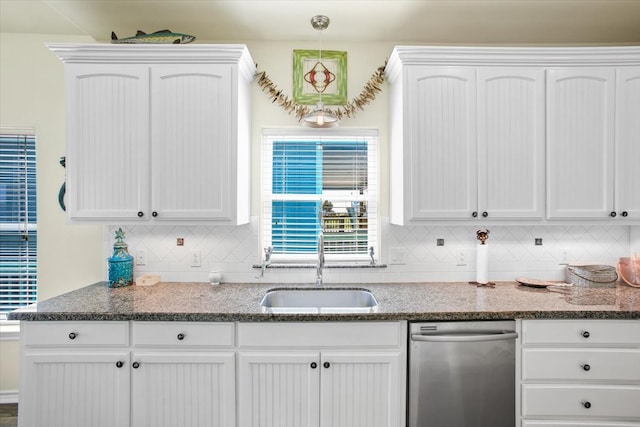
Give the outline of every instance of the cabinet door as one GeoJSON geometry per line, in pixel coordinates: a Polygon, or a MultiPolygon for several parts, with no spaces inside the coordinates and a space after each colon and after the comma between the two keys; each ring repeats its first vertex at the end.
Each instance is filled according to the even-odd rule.
{"type": "Polygon", "coordinates": [[[46,352],[27,354],[23,360],[26,365],[22,367],[28,374],[26,381],[22,383],[20,393],[20,427],[129,427],[130,372],[128,352],[79,352],[46,352]]]}
{"type": "Polygon", "coordinates": [[[133,427],[153,426],[158,427],[207,427],[211,426],[226,427],[235,427],[235,370],[233,353],[133,353],[132,384],[133,397],[132,410],[133,427]]]}
{"type": "Polygon", "coordinates": [[[152,145],[152,210],[155,220],[197,219],[231,220],[233,214],[231,197],[235,194],[235,178],[233,174],[236,156],[231,144],[232,114],[234,110],[231,98],[231,67],[227,65],[165,65],[153,67],[151,71],[152,127],[151,133],[152,145]]]}
{"type": "Polygon", "coordinates": [[[477,211],[476,124],[475,120],[476,102],[475,68],[451,67],[419,67],[411,67],[407,72],[408,82],[405,94],[409,100],[408,108],[410,140],[406,155],[410,160],[409,188],[410,220],[439,219],[472,219],[472,212],[477,211]]]}
{"type": "Polygon", "coordinates": [[[547,196],[548,217],[553,219],[558,218],[582,218],[607,219],[614,208],[613,190],[614,186],[613,162],[614,148],[614,96],[615,68],[610,68],[583,69],[556,69],[548,71],[547,87],[548,123],[547,145],[548,167],[547,196]]]}
{"type": "Polygon", "coordinates": [[[400,353],[336,353],[322,352],[322,363],[321,412],[320,418],[322,427],[404,427],[403,406],[405,391],[400,379],[400,353]]]}
{"type": "Polygon", "coordinates": [[[149,191],[148,186],[149,179],[147,163],[149,136],[149,88],[148,67],[132,65],[84,64],[68,64],[66,69],[67,125],[66,188],[68,200],[67,208],[70,219],[87,219],[92,220],[111,219],[134,220],[138,218],[138,212],[148,216],[149,191]]]}
{"type": "Polygon", "coordinates": [[[478,74],[478,209],[481,215],[490,219],[518,218],[541,219],[544,215],[544,137],[545,123],[544,110],[544,71],[537,69],[522,69],[480,68],[478,74]]]}
{"type": "Polygon", "coordinates": [[[302,353],[291,352],[287,353],[239,353],[239,380],[238,409],[239,427],[279,427],[290,426],[319,427],[319,417],[320,360],[318,352],[308,352],[302,353]]]}
{"type": "Polygon", "coordinates": [[[625,218],[640,219],[640,79],[640,67],[630,67],[628,68],[618,68],[617,72],[616,115],[616,191],[615,198],[617,215],[625,218]]]}

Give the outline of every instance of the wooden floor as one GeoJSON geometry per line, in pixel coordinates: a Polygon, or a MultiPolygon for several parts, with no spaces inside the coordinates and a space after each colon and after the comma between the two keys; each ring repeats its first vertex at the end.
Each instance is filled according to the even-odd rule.
{"type": "Polygon", "coordinates": [[[0,427],[17,427],[17,420],[18,404],[0,404],[0,427]]]}

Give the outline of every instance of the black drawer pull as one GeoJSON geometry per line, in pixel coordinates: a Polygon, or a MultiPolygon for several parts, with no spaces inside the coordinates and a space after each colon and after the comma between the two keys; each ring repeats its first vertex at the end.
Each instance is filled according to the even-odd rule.
{"type": "Polygon", "coordinates": [[[488,217],[488,212],[484,211],[482,214],[482,215],[484,218],[488,217]]]}
{"type": "Polygon", "coordinates": [[[76,339],[78,335],[76,332],[71,332],[70,334],[69,332],[68,338],[72,340],[76,339]]]}
{"type": "Polygon", "coordinates": [[[590,337],[590,335],[589,331],[582,331],[581,334],[584,339],[585,337],[585,339],[590,337]]]}
{"type": "Polygon", "coordinates": [[[144,215],[145,214],[141,211],[138,211],[137,214],[138,217],[142,218],[144,215]]]}
{"type": "Polygon", "coordinates": [[[589,401],[585,401],[583,402],[582,403],[583,407],[587,409],[591,408],[591,403],[589,401]]]}
{"type": "Polygon", "coordinates": [[[152,214],[153,217],[157,217],[158,215],[159,214],[155,211],[153,211],[152,214]]]}
{"type": "Polygon", "coordinates": [[[610,216],[613,218],[614,218],[618,215],[617,214],[615,211],[611,211],[613,212],[610,212],[610,216]]]}
{"type": "Polygon", "coordinates": [[[185,338],[185,334],[181,333],[180,332],[177,336],[178,341],[179,340],[183,340],[185,338]]]}
{"type": "Polygon", "coordinates": [[[132,366],[134,369],[138,369],[140,365],[140,363],[136,361],[137,362],[133,362],[132,366]]]}
{"type": "Polygon", "coordinates": [[[584,364],[582,365],[581,365],[583,370],[586,371],[590,371],[591,368],[589,364],[584,364]]]}
{"type": "Polygon", "coordinates": [[[472,213],[472,217],[476,218],[478,216],[478,212],[476,211],[475,211],[472,213]]]}
{"type": "Polygon", "coordinates": [[[624,211],[620,214],[624,217],[627,217],[628,216],[628,212],[627,211],[624,211]]]}
{"type": "Polygon", "coordinates": [[[118,368],[122,368],[124,364],[122,361],[117,361],[116,363],[116,367],[118,368]]]}
{"type": "Polygon", "coordinates": [[[312,369],[316,369],[317,368],[317,364],[316,362],[312,362],[310,365],[310,366],[312,369]]]}
{"type": "Polygon", "coordinates": [[[329,368],[331,366],[329,362],[324,362],[323,366],[325,367],[323,368],[329,368]]]}

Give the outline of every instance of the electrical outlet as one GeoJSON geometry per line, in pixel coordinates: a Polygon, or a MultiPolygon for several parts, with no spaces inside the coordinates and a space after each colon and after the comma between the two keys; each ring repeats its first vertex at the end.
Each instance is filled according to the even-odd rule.
{"type": "Polygon", "coordinates": [[[568,251],[566,248],[562,248],[559,250],[560,254],[560,265],[567,265],[568,263],[568,258],[569,256],[568,251]]]}
{"type": "Polygon", "coordinates": [[[456,266],[466,266],[468,262],[468,255],[466,250],[459,250],[456,257],[456,266]]]}
{"type": "Polygon", "coordinates": [[[146,252],[144,249],[137,249],[135,253],[135,257],[136,265],[144,266],[147,263],[146,252]]]}
{"type": "Polygon", "coordinates": [[[391,248],[390,249],[390,257],[389,264],[396,265],[401,265],[406,264],[407,249],[400,247],[393,247],[391,248]]]}
{"type": "Polygon", "coordinates": [[[196,250],[190,252],[191,267],[200,267],[201,265],[201,255],[200,251],[196,250]]]}

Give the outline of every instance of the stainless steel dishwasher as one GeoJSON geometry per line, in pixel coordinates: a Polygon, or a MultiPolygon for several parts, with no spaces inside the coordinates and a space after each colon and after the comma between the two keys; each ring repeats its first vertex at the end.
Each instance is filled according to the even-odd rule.
{"type": "Polygon", "coordinates": [[[514,321],[481,321],[477,322],[448,322],[412,323],[410,329],[409,368],[408,386],[409,390],[408,427],[512,427],[516,424],[515,417],[515,341],[517,337],[514,321]]]}

